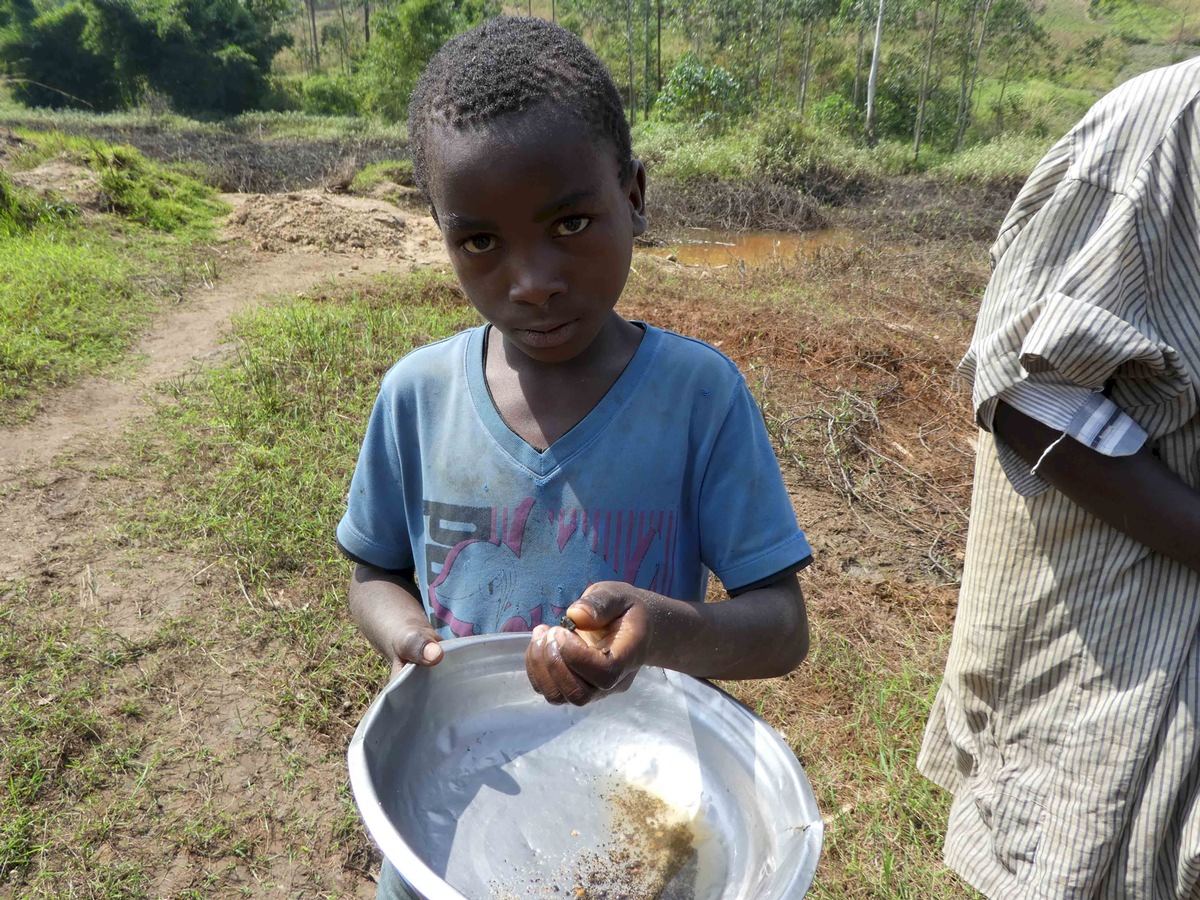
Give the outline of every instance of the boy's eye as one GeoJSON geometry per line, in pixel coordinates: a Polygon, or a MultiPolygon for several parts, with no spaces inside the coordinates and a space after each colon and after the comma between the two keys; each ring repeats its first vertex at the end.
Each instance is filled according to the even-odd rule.
{"type": "Polygon", "coordinates": [[[495,248],[496,244],[495,238],[489,235],[482,234],[469,237],[460,244],[463,251],[469,254],[476,255],[485,253],[495,248]]]}
{"type": "Polygon", "coordinates": [[[572,216],[558,222],[555,227],[555,231],[556,235],[563,236],[578,234],[587,228],[590,223],[591,219],[585,216],[572,216]]]}

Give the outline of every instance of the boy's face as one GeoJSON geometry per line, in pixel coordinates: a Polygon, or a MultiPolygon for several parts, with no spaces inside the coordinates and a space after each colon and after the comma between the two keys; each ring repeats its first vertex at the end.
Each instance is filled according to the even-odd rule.
{"type": "Polygon", "coordinates": [[[460,131],[440,126],[432,132],[429,150],[429,194],[455,270],[471,302],[511,345],[538,362],[556,363],[574,359],[590,347],[611,316],[628,276],[634,238],[647,228],[643,204],[645,176],[640,162],[631,176],[623,180],[617,171],[616,154],[609,141],[595,139],[578,121],[565,112],[549,115],[536,109],[498,122],[481,131],[460,131]]]}

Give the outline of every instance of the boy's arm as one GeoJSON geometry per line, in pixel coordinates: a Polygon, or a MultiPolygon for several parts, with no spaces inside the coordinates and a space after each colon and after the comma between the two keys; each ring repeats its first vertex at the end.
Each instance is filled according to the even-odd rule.
{"type": "Polygon", "coordinates": [[[621,582],[603,582],[590,586],[568,612],[580,630],[574,634],[563,628],[536,627],[526,659],[527,671],[536,690],[552,703],[570,702],[579,706],[622,686],[643,665],[659,666],[701,677],[720,679],[744,679],[774,677],[788,673],[807,655],[809,634],[805,602],[795,573],[718,603],[691,603],[668,598],[621,582]],[[580,635],[601,636],[598,647],[580,635]]]}
{"type": "Polygon", "coordinates": [[[349,602],[352,618],[369,641],[390,665],[393,679],[407,663],[429,666],[441,661],[443,652],[439,645],[440,637],[430,624],[414,581],[401,574],[358,563],[353,571],[349,592],[349,602]]]}
{"type": "Polygon", "coordinates": [[[1200,492],[1186,484],[1145,447],[1131,456],[1110,457],[1092,450],[1068,437],[1044,453],[1061,435],[1002,402],[997,407],[993,421],[994,433],[1026,461],[1033,465],[1045,454],[1037,473],[1074,503],[1129,537],[1200,573],[1200,492]]]}

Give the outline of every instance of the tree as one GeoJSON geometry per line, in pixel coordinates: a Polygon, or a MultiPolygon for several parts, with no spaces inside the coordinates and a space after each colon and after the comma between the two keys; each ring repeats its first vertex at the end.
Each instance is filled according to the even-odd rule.
{"type": "Polygon", "coordinates": [[[875,138],[875,101],[882,42],[882,35],[885,0],[879,0],[878,11],[876,20],[874,46],[868,83],[866,116],[864,130],[868,143],[874,144],[875,138]]]}
{"type": "Polygon", "coordinates": [[[269,68],[276,53],[291,40],[281,27],[288,0],[75,0],[30,20],[26,14],[11,15],[5,38],[0,43],[0,56],[17,82],[16,99],[31,105],[66,106],[111,109],[137,102],[148,89],[165,95],[176,109],[189,112],[208,111],[235,113],[260,105],[266,93],[269,68]]]}
{"type": "Polygon", "coordinates": [[[356,79],[362,98],[362,107],[395,121],[402,121],[406,116],[408,100],[424,66],[450,37],[500,13],[496,0],[404,0],[393,7],[377,11],[374,17],[374,30],[371,42],[361,62],[356,79]]]}
{"type": "Polygon", "coordinates": [[[39,15],[30,0],[13,0],[0,6],[0,58],[9,77],[14,99],[27,106],[57,108],[71,107],[105,111],[118,108],[124,99],[122,89],[115,76],[113,60],[91,49],[88,38],[91,22],[88,8],[82,3],[70,3],[39,15]]]}
{"type": "Polygon", "coordinates": [[[987,32],[988,19],[994,0],[967,0],[966,23],[962,40],[959,101],[956,119],[957,125],[954,150],[960,149],[971,117],[974,89],[987,32]]]}
{"type": "Polygon", "coordinates": [[[314,71],[319,71],[321,66],[320,53],[320,40],[319,40],[316,20],[317,14],[317,0],[305,0],[305,5],[309,18],[312,46],[314,71]]]}
{"type": "Polygon", "coordinates": [[[814,41],[816,29],[821,24],[826,23],[838,12],[839,0],[796,0],[796,11],[802,28],[802,59],[798,84],[798,105],[801,115],[804,113],[807,101],[814,41]]]}
{"type": "Polygon", "coordinates": [[[935,0],[932,15],[927,53],[925,63],[923,68],[917,119],[914,131],[914,162],[919,160],[922,132],[924,125],[929,88],[940,10],[940,0],[935,0]]]}

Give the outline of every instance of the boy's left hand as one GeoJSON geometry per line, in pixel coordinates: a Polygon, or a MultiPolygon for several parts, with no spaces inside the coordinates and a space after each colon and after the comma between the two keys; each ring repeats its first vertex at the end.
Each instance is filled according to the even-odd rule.
{"type": "Polygon", "coordinates": [[[622,582],[593,583],[566,612],[578,628],[574,633],[560,626],[539,625],[534,629],[526,657],[527,672],[535,691],[552,704],[570,703],[581,706],[599,697],[626,689],[647,658],[653,635],[653,618],[638,589],[622,582]]]}

